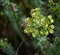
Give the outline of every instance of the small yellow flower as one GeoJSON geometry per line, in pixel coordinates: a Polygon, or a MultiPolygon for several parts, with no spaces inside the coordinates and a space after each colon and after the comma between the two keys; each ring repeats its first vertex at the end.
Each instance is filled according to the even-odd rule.
{"type": "Polygon", "coordinates": [[[33,9],[32,8],[30,14],[34,13],[35,10],[33,9]]]}
{"type": "Polygon", "coordinates": [[[36,29],[34,29],[32,33],[32,36],[35,37],[39,35],[38,30],[36,29]]]}
{"type": "Polygon", "coordinates": [[[25,28],[24,32],[27,33],[31,32],[30,31],[30,28],[25,28]]]}
{"type": "Polygon", "coordinates": [[[50,23],[54,23],[54,20],[52,19],[50,19],[50,23]]]}
{"type": "Polygon", "coordinates": [[[35,8],[35,11],[40,11],[40,8],[35,8]]]}
{"type": "Polygon", "coordinates": [[[43,29],[42,31],[41,29],[40,34],[43,35],[44,33],[43,29]]]}
{"type": "Polygon", "coordinates": [[[53,20],[51,15],[49,15],[48,18],[50,21],[50,23],[54,23],[54,20],[53,20]]]}
{"type": "Polygon", "coordinates": [[[48,26],[47,22],[43,21],[45,22],[42,22],[43,27],[48,27],[48,26]]]}
{"type": "Polygon", "coordinates": [[[54,32],[54,30],[53,29],[49,29],[49,31],[52,35],[54,32]]]}
{"type": "Polygon", "coordinates": [[[31,23],[32,21],[32,19],[28,17],[28,18],[25,19],[26,24],[27,23],[31,23]]]}
{"type": "Polygon", "coordinates": [[[52,16],[50,15],[49,14],[48,19],[52,19],[52,16]]]}
{"type": "Polygon", "coordinates": [[[31,14],[33,18],[34,17],[36,16],[36,13],[33,13],[31,14]]]}
{"type": "Polygon", "coordinates": [[[54,25],[50,25],[50,28],[53,29],[55,28],[54,25]]]}

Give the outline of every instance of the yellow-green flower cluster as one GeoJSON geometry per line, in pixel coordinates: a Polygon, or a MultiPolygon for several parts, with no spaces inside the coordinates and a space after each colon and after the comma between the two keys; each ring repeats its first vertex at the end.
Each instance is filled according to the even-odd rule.
{"type": "Polygon", "coordinates": [[[26,27],[24,31],[25,33],[29,33],[32,34],[33,37],[40,36],[46,36],[50,33],[53,34],[54,32],[54,28],[55,28],[53,24],[54,22],[54,20],[53,20],[51,15],[50,15],[47,17],[43,15],[42,14],[40,10],[40,8],[34,8],[36,9],[32,9],[30,13],[31,14],[31,18],[29,17],[25,19],[26,25],[26,27]]]}

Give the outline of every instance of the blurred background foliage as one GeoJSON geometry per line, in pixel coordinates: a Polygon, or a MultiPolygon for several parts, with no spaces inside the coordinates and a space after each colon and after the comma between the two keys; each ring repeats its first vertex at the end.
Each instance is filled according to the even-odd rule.
{"type": "Polygon", "coordinates": [[[44,55],[59,55],[60,53],[60,0],[0,0],[0,40],[1,38],[0,43],[0,54],[3,55],[15,55],[15,50],[17,53],[17,55],[33,55],[37,54],[44,55]],[[50,34],[46,37],[48,38],[42,37],[41,40],[38,36],[38,38],[34,38],[30,35],[29,34],[25,34],[24,32],[25,24],[26,26],[24,19],[25,21],[25,18],[29,16],[30,17],[31,17],[30,13],[31,9],[36,8],[37,8],[37,7],[41,9],[41,13],[46,16],[51,15],[52,15],[53,18],[55,22],[54,23],[55,27],[55,31],[54,34],[50,34]],[[4,41],[4,38],[7,38],[8,40],[9,41],[4,41]],[[18,46],[20,47],[18,50],[18,46]],[[21,45],[22,42],[22,47],[21,45]]]}

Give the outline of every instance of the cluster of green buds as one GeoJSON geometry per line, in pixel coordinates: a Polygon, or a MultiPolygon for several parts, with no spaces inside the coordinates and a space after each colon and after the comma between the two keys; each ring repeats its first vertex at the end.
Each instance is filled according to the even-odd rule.
{"type": "Polygon", "coordinates": [[[53,20],[51,15],[47,15],[49,16],[47,17],[43,15],[42,14],[40,8],[34,8],[36,9],[32,9],[30,13],[31,14],[31,18],[29,17],[28,16],[25,20],[26,24],[26,28],[25,28],[24,32],[27,33],[31,34],[33,37],[40,36],[46,36],[50,33],[53,34],[54,32],[54,28],[55,28],[53,24],[54,22],[54,20],[53,20]]]}

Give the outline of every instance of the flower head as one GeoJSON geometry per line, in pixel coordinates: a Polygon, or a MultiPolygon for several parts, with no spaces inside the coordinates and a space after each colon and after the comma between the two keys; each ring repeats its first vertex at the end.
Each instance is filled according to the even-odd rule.
{"type": "Polygon", "coordinates": [[[34,8],[36,9],[32,9],[30,13],[31,14],[31,18],[27,17],[29,18],[26,18],[26,24],[27,22],[26,26],[25,31],[24,29],[25,33],[30,33],[33,37],[42,36],[47,36],[50,32],[51,34],[54,33],[54,28],[55,28],[53,24],[54,22],[54,21],[51,15],[50,15],[47,17],[41,14],[43,13],[40,12],[40,8],[34,8]]]}

